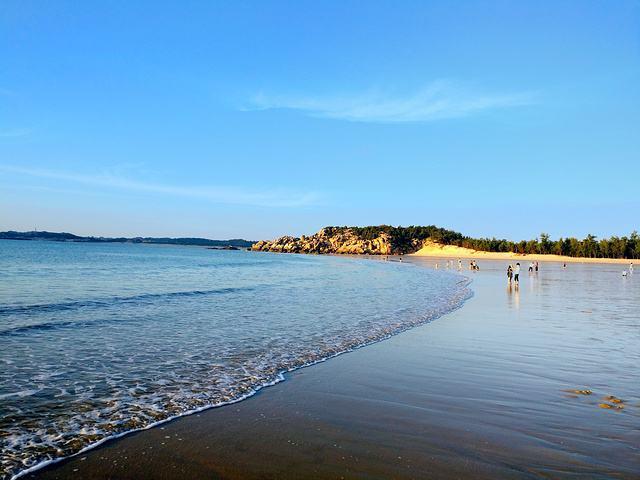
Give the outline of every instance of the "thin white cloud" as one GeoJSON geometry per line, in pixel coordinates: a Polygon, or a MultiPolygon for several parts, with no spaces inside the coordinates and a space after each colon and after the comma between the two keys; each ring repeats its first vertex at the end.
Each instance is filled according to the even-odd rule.
{"type": "Polygon", "coordinates": [[[440,80],[431,83],[413,94],[402,96],[396,96],[377,91],[370,91],[358,94],[345,96],[303,97],[295,96],[273,96],[262,93],[255,96],[246,110],[290,109],[300,111],[310,116],[345,120],[356,122],[396,123],[407,122],[425,122],[444,119],[465,117],[489,110],[522,106],[533,104],[534,96],[531,92],[509,93],[498,94],[494,93],[481,93],[449,81],[440,80]]]}
{"type": "Polygon", "coordinates": [[[3,138],[13,138],[26,136],[30,134],[31,133],[31,129],[25,128],[16,128],[12,129],[0,130],[0,137],[3,138]]]}
{"type": "Polygon", "coordinates": [[[238,188],[221,186],[199,186],[189,187],[143,182],[109,174],[81,174],[43,169],[24,168],[8,165],[0,165],[0,172],[15,174],[94,186],[139,192],[143,192],[202,199],[213,203],[273,207],[299,207],[317,204],[320,197],[314,192],[302,193],[279,189],[259,191],[252,191],[238,188]]]}

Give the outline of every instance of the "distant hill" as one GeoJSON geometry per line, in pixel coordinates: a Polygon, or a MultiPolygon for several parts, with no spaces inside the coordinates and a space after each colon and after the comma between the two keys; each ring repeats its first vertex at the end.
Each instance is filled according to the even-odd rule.
{"type": "Polygon", "coordinates": [[[247,248],[251,247],[254,242],[242,239],[216,240],[201,238],[140,237],[127,238],[125,237],[92,237],[78,236],[70,233],[62,232],[32,231],[28,232],[6,231],[0,233],[0,239],[21,240],[32,240],[36,241],[41,240],[67,242],[106,243],[135,243],[158,244],[185,245],[213,247],[228,247],[247,248]]]}
{"type": "Polygon", "coordinates": [[[301,237],[285,236],[269,241],[260,241],[253,244],[252,250],[291,253],[388,255],[393,254],[410,254],[418,252],[429,242],[445,246],[454,246],[476,251],[513,253],[517,254],[554,255],[591,258],[635,259],[640,258],[640,235],[635,231],[628,236],[598,239],[593,235],[588,235],[581,240],[572,237],[553,240],[545,233],[540,234],[539,238],[517,242],[505,239],[487,238],[473,238],[454,231],[433,226],[422,226],[396,227],[385,225],[361,227],[325,227],[315,234],[301,237]]]}

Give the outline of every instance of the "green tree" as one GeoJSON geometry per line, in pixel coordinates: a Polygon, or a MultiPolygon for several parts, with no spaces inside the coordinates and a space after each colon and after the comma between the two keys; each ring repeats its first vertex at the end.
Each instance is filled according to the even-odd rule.
{"type": "Polygon", "coordinates": [[[582,249],[584,256],[591,258],[596,258],[598,255],[598,246],[596,242],[597,237],[589,233],[586,238],[582,241],[583,247],[582,249]]]}
{"type": "Polygon", "coordinates": [[[546,254],[551,253],[551,249],[552,245],[550,241],[550,236],[546,233],[541,233],[540,235],[539,248],[539,253],[544,254],[546,254]]]}

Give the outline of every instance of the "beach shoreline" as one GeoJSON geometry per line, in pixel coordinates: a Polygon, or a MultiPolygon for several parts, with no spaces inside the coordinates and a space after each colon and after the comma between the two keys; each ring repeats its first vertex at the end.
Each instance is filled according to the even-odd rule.
{"type": "Polygon", "coordinates": [[[19,472],[11,477],[11,480],[28,477],[32,479],[32,475],[46,469],[53,468],[58,464],[73,460],[111,443],[116,442],[126,437],[158,428],[164,430],[164,425],[170,424],[181,419],[199,415],[208,411],[232,406],[258,395],[265,389],[276,386],[299,371],[330,361],[336,358],[382,342],[415,328],[422,326],[463,307],[465,302],[474,295],[468,288],[471,279],[464,277],[459,282],[460,290],[453,298],[457,299],[454,307],[446,312],[437,314],[415,325],[409,325],[391,333],[319,359],[277,373],[274,379],[257,386],[249,392],[235,399],[195,409],[158,421],[142,428],[122,432],[102,439],[95,443],[88,445],[76,453],[68,456],[46,460],[19,472]]]}
{"type": "MultiPolygon", "coordinates": [[[[96,449],[24,476],[43,480],[75,477],[91,479],[219,478],[230,479],[299,478],[503,478],[524,479],[534,477],[562,478],[579,475],[595,478],[636,478],[640,468],[637,447],[640,436],[634,426],[640,410],[640,396],[633,367],[640,357],[636,344],[614,344],[627,354],[619,357],[609,356],[626,375],[611,377],[609,369],[599,361],[604,351],[596,330],[580,322],[591,322],[599,305],[585,292],[577,303],[566,297],[588,291],[589,282],[619,278],[612,266],[572,265],[571,279],[588,282],[569,292],[546,288],[564,278],[565,271],[549,263],[540,274],[524,278],[520,289],[505,288],[502,266],[497,262],[486,262],[486,268],[472,274],[475,295],[460,308],[433,322],[409,330],[388,339],[286,375],[286,380],[234,405],[211,409],[106,443],[96,449]],[[625,398],[626,410],[602,410],[597,404],[608,393],[625,398]],[[565,392],[580,388],[593,389],[593,395],[581,396],[565,392]]],[[[410,258],[421,267],[433,268],[432,258],[410,258]]]]}

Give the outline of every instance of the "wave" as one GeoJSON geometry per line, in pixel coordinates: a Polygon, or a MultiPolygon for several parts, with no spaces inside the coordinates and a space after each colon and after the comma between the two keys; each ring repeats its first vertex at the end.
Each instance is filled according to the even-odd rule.
{"type": "Polygon", "coordinates": [[[315,357],[295,361],[287,365],[281,365],[275,369],[275,372],[248,390],[238,394],[232,398],[176,413],[138,428],[133,428],[106,436],[85,446],[77,452],[56,458],[50,458],[33,464],[11,476],[11,480],[15,480],[47,466],[84,453],[112,440],[120,438],[131,433],[147,430],[176,419],[211,409],[237,403],[254,395],[264,388],[273,386],[285,380],[285,374],[323,362],[336,357],[385,340],[418,326],[426,324],[442,316],[461,308],[467,300],[473,296],[473,291],[468,288],[471,282],[466,276],[463,280],[456,282],[457,291],[452,295],[446,307],[442,306],[431,311],[424,316],[380,332],[373,333],[368,337],[363,338],[359,341],[354,339],[339,349],[330,349],[326,350],[315,357]]]}
{"type": "Polygon", "coordinates": [[[217,289],[156,293],[150,293],[132,296],[115,296],[103,299],[87,300],[82,300],[66,302],[39,304],[0,306],[0,316],[34,312],[41,312],[73,310],[88,307],[100,307],[111,306],[115,304],[119,304],[139,303],[144,301],[178,297],[182,297],[221,294],[255,290],[257,286],[251,287],[233,287],[217,289]]]}
{"type": "MultiPolygon", "coordinates": [[[[147,294],[125,297],[118,296],[97,300],[84,300],[80,301],[0,307],[0,318],[4,316],[27,315],[33,313],[49,312],[54,313],[76,310],[96,308],[106,308],[125,305],[140,305],[163,300],[184,297],[192,297],[214,295],[220,295],[241,292],[249,292],[255,290],[260,286],[250,287],[233,287],[217,289],[147,294]]],[[[98,323],[104,324],[110,320],[97,318],[92,320],[64,321],[54,321],[11,327],[0,331],[0,337],[24,335],[36,331],[47,331],[55,329],[72,328],[88,326],[98,323]]]]}

